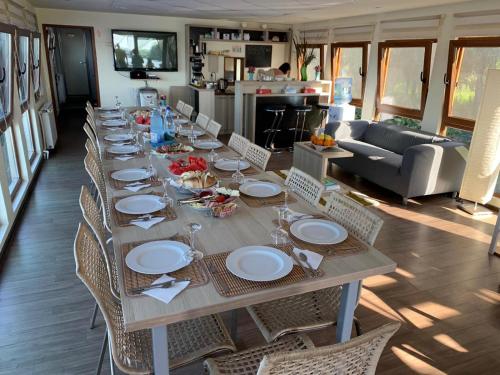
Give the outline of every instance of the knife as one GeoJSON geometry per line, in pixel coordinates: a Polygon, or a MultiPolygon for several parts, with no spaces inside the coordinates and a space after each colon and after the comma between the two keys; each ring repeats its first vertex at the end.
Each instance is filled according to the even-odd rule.
{"type": "Polygon", "coordinates": [[[141,293],[141,292],[153,289],[167,288],[173,286],[175,283],[185,281],[189,281],[192,279],[186,278],[182,279],[179,279],[171,280],[164,282],[156,284],[147,285],[139,287],[133,288],[129,291],[132,293],[141,293]]]}

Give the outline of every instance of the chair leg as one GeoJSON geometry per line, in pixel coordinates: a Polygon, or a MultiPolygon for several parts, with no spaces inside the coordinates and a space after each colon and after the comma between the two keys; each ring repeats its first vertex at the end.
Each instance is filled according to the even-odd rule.
{"type": "Polygon", "coordinates": [[[96,302],[95,304],[92,315],[90,323],[90,329],[96,328],[95,327],[95,322],[98,310],[98,305],[96,302]]]}
{"type": "Polygon", "coordinates": [[[231,313],[231,327],[230,331],[231,336],[235,342],[237,341],[238,331],[237,333],[238,323],[238,311],[237,309],[233,309],[231,313]]]}
{"type": "Polygon", "coordinates": [[[273,133],[276,131],[275,126],[276,123],[278,119],[278,112],[275,112],[274,115],[275,115],[272,123],[270,128],[268,130],[267,128],[268,135],[267,135],[265,144],[264,148],[266,149],[270,149],[272,144],[271,135],[273,133]]]}
{"type": "Polygon", "coordinates": [[[300,142],[302,142],[303,138],[304,129],[305,129],[306,116],[306,112],[303,112],[302,115],[302,123],[300,137],[300,142]]]}
{"type": "Polygon", "coordinates": [[[108,344],[108,333],[106,329],[103,341],[101,347],[98,365],[96,371],[96,375],[100,375],[104,358],[108,344]]]}
{"type": "Polygon", "coordinates": [[[357,337],[358,336],[362,335],[362,331],[360,323],[358,318],[354,317],[353,319],[355,327],[356,333],[357,337]]]}
{"type": "Polygon", "coordinates": [[[275,148],[274,146],[274,142],[276,134],[276,133],[281,131],[280,128],[283,118],[283,112],[280,112],[279,117],[275,129],[275,131],[272,136],[271,140],[271,144],[273,149],[275,148]]]}
{"type": "Polygon", "coordinates": [[[113,358],[112,353],[111,341],[109,339],[108,342],[108,348],[110,363],[110,373],[111,375],[115,375],[115,366],[113,358]]]}

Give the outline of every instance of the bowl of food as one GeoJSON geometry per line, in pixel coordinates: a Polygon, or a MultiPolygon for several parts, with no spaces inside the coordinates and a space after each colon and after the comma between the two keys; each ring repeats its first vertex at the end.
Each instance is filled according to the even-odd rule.
{"type": "Polygon", "coordinates": [[[194,151],[193,147],[180,144],[173,144],[171,145],[163,145],[156,148],[153,152],[156,156],[172,159],[177,159],[181,157],[185,157],[186,156],[194,151]]]}
{"type": "Polygon", "coordinates": [[[225,188],[216,188],[218,189],[204,190],[197,195],[198,200],[188,206],[195,210],[210,216],[222,218],[232,215],[236,210],[237,204],[234,202],[239,195],[239,191],[225,188]]]}
{"type": "Polygon", "coordinates": [[[174,161],[168,166],[168,170],[171,174],[175,176],[179,176],[186,172],[203,172],[207,171],[208,167],[207,161],[201,157],[189,156],[187,160],[185,159],[178,159],[174,161]]]}
{"type": "Polygon", "coordinates": [[[213,187],[217,184],[218,180],[216,176],[208,172],[197,171],[183,172],[177,182],[182,188],[189,190],[195,193],[199,193],[204,190],[209,189],[213,187]]]}
{"type": "Polygon", "coordinates": [[[143,129],[149,129],[151,122],[151,114],[149,110],[137,110],[132,113],[132,115],[135,120],[135,124],[138,128],[143,129]]]}
{"type": "Polygon", "coordinates": [[[315,135],[311,136],[311,143],[312,147],[321,152],[322,151],[329,148],[334,146],[336,143],[333,137],[327,134],[321,134],[319,135],[315,135]]]}

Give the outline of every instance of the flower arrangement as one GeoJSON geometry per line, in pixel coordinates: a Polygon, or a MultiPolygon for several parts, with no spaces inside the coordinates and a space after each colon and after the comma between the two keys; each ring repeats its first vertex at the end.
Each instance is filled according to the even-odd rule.
{"type": "Polygon", "coordinates": [[[320,73],[322,71],[322,67],[320,65],[316,65],[318,66],[314,66],[316,67],[314,68],[316,73],[320,73]]]}
{"type": "Polygon", "coordinates": [[[302,39],[298,37],[294,37],[293,40],[294,48],[295,46],[297,60],[300,66],[301,81],[307,81],[307,66],[317,57],[314,53],[314,48],[310,44],[309,45],[304,35],[302,39]]]}
{"type": "Polygon", "coordinates": [[[248,73],[255,73],[256,68],[253,66],[249,66],[248,69],[248,73]]]}

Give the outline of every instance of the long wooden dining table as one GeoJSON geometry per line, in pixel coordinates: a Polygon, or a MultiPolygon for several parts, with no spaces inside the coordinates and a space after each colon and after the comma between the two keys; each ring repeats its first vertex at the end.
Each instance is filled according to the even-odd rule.
{"type": "MultiPolygon", "coordinates": [[[[396,263],[370,245],[367,250],[352,255],[325,257],[319,268],[324,272],[323,277],[311,278],[299,282],[231,297],[225,297],[218,293],[211,279],[204,285],[186,289],[167,304],[147,296],[129,296],[125,293],[124,278],[124,263],[121,249],[123,244],[168,238],[176,234],[183,234],[184,225],[191,222],[201,223],[202,228],[197,234],[197,240],[206,255],[230,251],[249,245],[266,245],[273,242],[270,233],[276,227],[274,222],[278,215],[274,207],[251,207],[238,200],[238,208],[234,215],[226,218],[216,218],[203,215],[187,206],[175,207],[177,219],[173,221],[164,221],[147,230],[135,226],[119,227],[113,219],[111,225],[113,245],[117,264],[124,323],[126,331],[152,329],[154,370],[156,375],[169,374],[168,347],[168,325],[174,323],[199,317],[246,307],[256,304],[331,287],[342,285],[342,293],[336,333],[336,342],[344,342],[350,339],[354,313],[356,307],[359,283],[366,277],[394,272],[396,263]]],[[[143,157],[122,161],[114,159],[109,160],[103,157],[102,161],[106,180],[108,199],[127,196],[134,194],[147,194],[154,191],[162,193],[162,186],[148,188],[135,193],[125,190],[115,190],[110,183],[109,171],[127,168],[147,167],[148,159],[143,157]]],[[[311,206],[296,196],[296,201],[288,205],[295,211],[312,214],[320,213],[319,209],[311,206]]],[[[159,176],[167,176],[168,159],[153,157],[153,164],[159,176]]],[[[251,178],[271,180],[283,186],[283,179],[272,173],[260,171],[251,178]]],[[[98,120],[98,135],[102,155],[109,145],[103,141],[104,135],[121,130],[113,131],[100,126],[98,120]]],[[[226,158],[237,157],[236,153],[226,147],[219,155],[226,158]]],[[[169,195],[175,199],[180,197],[172,186],[169,190],[169,195]]]]}

